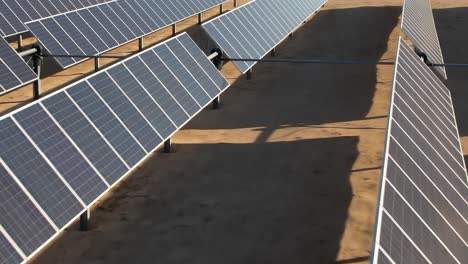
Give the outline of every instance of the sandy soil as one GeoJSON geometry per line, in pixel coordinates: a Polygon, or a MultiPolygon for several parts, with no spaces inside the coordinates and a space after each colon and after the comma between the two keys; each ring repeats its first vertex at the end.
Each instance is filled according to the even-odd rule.
{"type": "MultiPolygon", "coordinates": [[[[77,232],[77,225],[72,226],[30,263],[319,263],[368,263],[371,246],[390,89],[393,66],[360,66],[261,64],[255,66],[253,80],[242,78],[232,64],[227,64],[222,72],[234,85],[223,95],[221,110],[205,110],[174,137],[175,153],[169,154],[155,153],[119,186],[96,206],[92,213],[91,231],[77,232]]],[[[321,57],[375,60],[394,60],[399,31],[400,0],[330,0],[323,9],[278,48],[278,57],[301,58],[321,57]]],[[[447,62],[468,62],[468,50],[465,45],[468,22],[468,0],[434,1],[436,22],[447,62]]],[[[468,95],[466,70],[449,70],[449,86],[452,90],[464,146],[468,150],[468,122],[460,118],[468,115],[468,110],[463,101],[468,95]]],[[[88,62],[45,78],[43,84],[46,91],[53,90],[92,71],[92,62],[88,62]]],[[[30,90],[26,88],[0,98],[0,109],[6,112],[28,98],[30,90]]],[[[209,50],[211,45],[206,36],[195,23],[195,18],[181,23],[203,48],[209,50]]],[[[145,38],[147,44],[169,37],[169,29],[145,38]]],[[[110,53],[123,55],[136,50],[134,43],[110,53]]]]}

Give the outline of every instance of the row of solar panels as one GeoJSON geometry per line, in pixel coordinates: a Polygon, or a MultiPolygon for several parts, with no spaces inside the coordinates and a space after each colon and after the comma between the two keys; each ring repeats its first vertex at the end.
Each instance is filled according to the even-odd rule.
{"type": "Polygon", "coordinates": [[[50,16],[71,11],[105,2],[110,0],[42,0],[38,1],[28,0],[0,0],[0,36],[4,37],[18,34],[28,31],[24,25],[25,22],[31,21],[50,16]]]}
{"type": "MultiPolygon", "coordinates": [[[[24,22],[37,19],[27,25],[51,54],[86,55],[96,55],[117,47],[167,26],[223,3],[228,0],[180,0],[168,1],[152,0],[148,1],[140,0],[103,1],[97,0],[68,1],[60,0],[22,1],[18,0],[0,0],[0,20],[2,17],[10,23],[0,21],[0,29],[7,35],[11,34],[6,32],[22,32],[26,30],[24,22]],[[6,29],[7,25],[12,25],[12,29],[6,29]]],[[[0,70],[5,70],[0,72],[0,94],[10,91],[36,80],[38,76],[33,73],[28,65],[1,39],[0,44],[0,70]]],[[[68,67],[84,60],[83,58],[56,58],[62,67],[68,67]]]]}
{"type": "MultiPolygon", "coordinates": [[[[47,18],[26,23],[27,26],[50,54],[85,55],[97,55],[170,25],[223,3],[228,0],[175,0],[169,1],[147,0],[119,0],[47,18]]],[[[65,68],[84,60],[83,58],[57,58],[58,63],[65,68]]]]}
{"type": "MultiPolygon", "coordinates": [[[[288,1],[276,0],[255,0],[241,7],[203,24],[203,28],[207,31],[210,36],[221,48],[229,58],[239,58],[258,59],[262,58],[299,26],[310,16],[322,6],[326,3],[326,0],[292,0],[288,1]]],[[[248,71],[257,62],[235,61],[234,63],[240,71],[244,73],[248,71]]]]}
{"type": "Polygon", "coordinates": [[[228,87],[228,83],[188,35],[184,33],[106,69],[8,115],[0,118],[0,263],[18,263],[36,251],[126,174],[228,87]]]}
{"type": "MultiPolygon", "coordinates": [[[[379,198],[372,258],[371,263],[468,263],[468,178],[450,91],[439,78],[446,79],[445,69],[441,67],[429,68],[420,58],[404,41],[400,38],[397,56],[390,106],[386,145],[379,198]]],[[[432,63],[444,63],[432,13],[430,0],[406,0],[403,6],[402,31],[418,49],[424,52],[432,63]]]]}

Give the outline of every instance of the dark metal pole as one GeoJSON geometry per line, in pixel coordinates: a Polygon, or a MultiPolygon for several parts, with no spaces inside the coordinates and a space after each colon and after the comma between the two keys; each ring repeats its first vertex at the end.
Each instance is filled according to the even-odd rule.
{"type": "Polygon", "coordinates": [[[171,153],[172,149],[172,145],[171,138],[167,139],[164,143],[163,152],[166,153],[171,153]]]}
{"type": "Polygon", "coordinates": [[[172,26],[172,36],[175,36],[177,32],[177,27],[175,22],[172,26]]]}
{"type": "Polygon", "coordinates": [[[41,88],[40,81],[41,71],[42,57],[37,54],[36,54],[32,56],[33,66],[33,70],[37,76],[37,81],[36,79],[33,83],[33,98],[34,100],[38,100],[40,97],[40,92],[41,88]]]}
{"type": "Polygon", "coordinates": [[[80,215],[80,231],[88,231],[89,229],[90,211],[88,208],[87,210],[80,215]]]}
{"type": "Polygon", "coordinates": [[[18,51],[22,51],[23,49],[23,38],[22,34],[20,34],[17,36],[18,46],[18,51]]]}
{"type": "Polygon", "coordinates": [[[219,96],[215,98],[212,103],[212,107],[213,109],[217,109],[219,108],[220,100],[220,96],[219,96]]]}
{"type": "Polygon", "coordinates": [[[239,61],[256,62],[279,63],[293,63],[306,64],[304,63],[313,64],[340,64],[363,65],[394,65],[394,62],[380,61],[370,61],[338,60],[316,59],[282,59],[278,58],[278,59],[273,58],[255,59],[233,58],[227,59],[229,58],[224,58],[224,60],[229,61],[239,61]]]}
{"type": "Polygon", "coordinates": [[[141,37],[138,39],[138,43],[139,51],[141,52],[143,50],[144,46],[144,41],[143,37],[141,37]]]}
{"type": "Polygon", "coordinates": [[[233,6],[236,7],[237,7],[237,0],[234,0],[234,2],[233,6]]]}
{"type": "Polygon", "coordinates": [[[95,57],[94,60],[94,64],[95,72],[98,72],[100,68],[100,59],[99,57],[95,57]]]}
{"type": "Polygon", "coordinates": [[[247,71],[246,78],[247,76],[247,80],[251,80],[252,79],[252,75],[253,71],[254,70],[250,69],[247,71]]]}
{"type": "Polygon", "coordinates": [[[219,9],[220,14],[224,13],[223,12],[223,4],[220,4],[219,9]]]}
{"type": "Polygon", "coordinates": [[[202,23],[202,13],[199,13],[198,16],[198,24],[201,25],[202,23]]]}

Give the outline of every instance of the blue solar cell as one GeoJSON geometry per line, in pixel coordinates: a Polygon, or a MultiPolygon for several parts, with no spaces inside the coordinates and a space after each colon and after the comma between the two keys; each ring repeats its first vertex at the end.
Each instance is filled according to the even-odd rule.
{"type": "MultiPolygon", "coordinates": [[[[100,12],[100,16],[104,17],[104,16],[108,18],[115,26],[115,27],[119,29],[122,35],[124,36],[126,40],[130,40],[135,38],[137,35],[133,33],[129,27],[125,23],[117,14],[112,11],[114,10],[110,8],[109,5],[99,5],[98,8],[100,12]]],[[[116,5],[118,5],[114,2],[110,4],[116,5]]],[[[90,54],[95,54],[93,53],[87,53],[90,54]]]]}
{"type": "MultiPolygon", "coordinates": [[[[144,35],[146,31],[140,27],[142,25],[137,23],[136,18],[134,18],[130,17],[119,4],[121,2],[114,2],[112,6],[112,12],[116,14],[123,22],[132,32],[135,36],[136,37],[144,35]]],[[[109,11],[103,11],[106,12],[106,13],[111,11],[109,11]]]]}
{"type": "MultiPolygon", "coordinates": [[[[201,12],[209,8],[227,1],[228,0],[198,1],[160,1],[152,0],[148,1],[138,0],[127,0],[107,3],[103,5],[94,6],[57,16],[59,17],[65,16],[70,18],[72,25],[68,22],[61,24],[64,20],[55,18],[62,28],[67,32],[67,27],[77,28],[83,35],[80,39],[87,39],[94,47],[97,51],[87,55],[95,55],[106,51],[182,20],[201,12]],[[77,18],[77,13],[81,16],[77,18]]],[[[42,19],[26,23],[32,32],[41,42],[51,54],[63,54],[64,50],[71,50],[77,44],[69,44],[61,42],[61,38],[62,32],[55,27],[46,27],[49,31],[45,32],[41,24],[42,19]],[[57,33],[58,34],[55,38],[51,37],[57,33]],[[68,45],[72,45],[69,49],[68,45]]],[[[68,67],[79,61],[86,60],[80,58],[73,62],[69,60],[64,62],[63,58],[59,60],[62,67],[68,67]]]]}
{"type": "Polygon", "coordinates": [[[215,83],[205,71],[180,43],[177,39],[167,42],[166,45],[170,48],[173,53],[177,55],[180,61],[183,61],[184,65],[188,71],[191,76],[196,76],[197,81],[208,95],[212,98],[216,97],[220,91],[215,83]]]}
{"type": "MultiPolygon", "coordinates": [[[[258,0],[251,2],[224,15],[203,24],[203,28],[230,58],[248,58],[259,59],[264,57],[273,48],[296,28],[308,17],[321,7],[327,0],[315,0],[310,3],[306,3],[302,0],[283,1],[275,0],[268,1],[258,0]]],[[[234,63],[242,73],[247,72],[256,62],[235,61],[234,63]]]]}
{"type": "Polygon", "coordinates": [[[29,83],[37,78],[36,74],[32,70],[26,63],[8,43],[4,39],[0,37],[0,94],[4,91],[10,91],[18,87],[29,83]]]}
{"type": "MultiPolygon", "coordinates": [[[[176,127],[157,103],[141,85],[124,65],[118,65],[108,70],[108,73],[122,90],[139,110],[150,124],[158,133],[163,139],[166,138],[176,130],[176,127]]],[[[123,64],[128,66],[128,61],[123,64]]]]}
{"type": "Polygon", "coordinates": [[[157,78],[157,76],[142,62],[140,58],[135,58],[130,60],[125,63],[131,71],[135,77],[139,80],[142,86],[152,97],[152,99],[156,101],[178,127],[187,121],[189,117],[184,111],[174,98],[157,78]]]}
{"type": "Polygon", "coordinates": [[[26,28],[19,18],[12,12],[10,8],[13,6],[8,6],[7,4],[2,1],[0,1],[0,11],[1,9],[0,15],[2,22],[1,24],[0,22],[0,28],[3,33],[4,31],[4,35],[7,36],[16,34],[17,32],[21,32],[26,31],[26,28]]]}
{"type": "Polygon", "coordinates": [[[9,242],[6,238],[1,232],[0,234],[0,263],[5,264],[15,264],[20,263],[24,260],[21,256],[9,242]]]}
{"type": "Polygon", "coordinates": [[[111,111],[86,82],[83,83],[70,88],[67,91],[73,99],[104,136],[126,162],[129,167],[132,167],[143,158],[146,154],[143,148],[137,142],[126,128],[111,111]]]}
{"type": "Polygon", "coordinates": [[[51,236],[55,234],[55,230],[46,219],[39,210],[22,190],[5,168],[0,165],[0,224],[12,239],[24,253],[29,255],[47,241],[51,236]]]}
{"type": "Polygon", "coordinates": [[[205,106],[211,99],[206,92],[196,81],[190,74],[184,66],[170,50],[166,45],[160,45],[154,49],[155,52],[173,73],[176,73],[178,79],[184,86],[187,90],[193,97],[201,106],[205,106]]]}
{"type": "Polygon", "coordinates": [[[69,36],[58,24],[53,18],[52,18],[41,20],[44,27],[48,29],[52,30],[57,34],[53,37],[60,39],[60,43],[63,48],[64,46],[64,50],[66,52],[61,54],[73,54],[84,55],[84,53],[80,47],[76,44],[74,40],[72,40],[69,36]]]}
{"type": "Polygon", "coordinates": [[[121,177],[127,170],[127,168],[123,162],[100,135],[96,130],[69,98],[62,92],[50,97],[43,101],[44,105],[61,126],[65,130],[69,136],[93,164],[94,166],[101,174],[105,178],[110,185],[121,177]]]}
{"type": "Polygon", "coordinates": [[[167,68],[160,59],[153,51],[149,51],[142,54],[140,57],[151,70],[156,74],[158,78],[161,82],[184,109],[189,115],[192,115],[199,111],[201,107],[184,87],[176,78],[174,74],[170,71],[167,68]]]}
{"type": "MultiPolygon", "coordinates": [[[[94,27],[89,25],[78,13],[74,12],[70,13],[68,13],[64,16],[68,18],[73,24],[83,35],[98,52],[100,52],[108,49],[107,45],[94,29],[94,27]]],[[[31,27],[31,25],[35,25],[37,23],[31,23],[28,27],[31,27]]],[[[45,45],[51,45],[44,42],[42,43],[45,45]]],[[[41,39],[39,40],[44,41],[42,37],[41,39]]],[[[32,30],[34,34],[36,31],[32,30]]],[[[57,16],[56,21],[58,18],[57,16]]]]}
{"type": "Polygon", "coordinates": [[[73,23],[69,20],[67,16],[58,16],[53,18],[57,21],[57,23],[61,25],[62,27],[67,29],[66,31],[68,35],[77,46],[81,49],[84,54],[93,54],[97,52],[97,50],[83,35],[80,31],[81,29],[75,27],[73,23]]]}
{"type": "Polygon", "coordinates": [[[131,39],[131,35],[126,35],[120,31],[127,28],[124,25],[122,28],[118,28],[114,25],[114,21],[113,21],[102,12],[99,8],[99,6],[98,6],[94,8],[90,8],[89,11],[93,16],[95,18],[96,18],[106,31],[110,33],[110,34],[117,43],[123,43],[131,39]]]}
{"type": "Polygon", "coordinates": [[[7,165],[36,200],[59,228],[63,227],[67,223],[80,212],[83,208],[77,199],[58,176],[25,136],[11,118],[8,118],[0,121],[0,156],[7,165]]]}
{"type": "Polygon", "coordinates": [[[85,159],[76,147],[72,143],[51,118],[38,103],[32,106],[14,115],[16,119],[26,132],[51,162],[58,171],[83,201],[87,204],[91,203],[102,193],[107,189],[107,186],[97,173],[85,159]]]}
{"type": "Polygon", "coordinates": [[[146,151],[150,152],[155,149],[155,148],[162,140],[155,131],[132,104],[122,91],[117,86],[105,72],[89,79],[90,84],[94,87],[97,92],[111,108],[120,118],[122,121],[138,140],[140,144],[144,146],[146,151]]]}
{"type": "Polygon", "coordinates": [[[184,34],[177,38],[177,39],[184,47],[201,67],[202,67],[215,83],[217,87],[220,91],[224,91],[229,85],[229,84],[219,71],[215,68],[213,63],[209,60],[208,60],[206,55],[201,51],[195,43],[187,34],[184,34]]]}

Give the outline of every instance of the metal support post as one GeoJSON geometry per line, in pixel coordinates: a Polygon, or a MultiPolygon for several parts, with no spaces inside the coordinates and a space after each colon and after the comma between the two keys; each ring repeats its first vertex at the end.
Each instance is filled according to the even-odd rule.
{"type": "Polygon", "coordinates": [[[252,75],[253,71],[254,70],[250,69],[247,71],[246,78],[247,76],[247,80],[251,80],[252,79],[252,75]]]}
{"type": "Polygon", "coordinates": [[[236,7],[237,7],[237,0],[234,0],[234,2],[233,6],[236,7]]]}
{"type": "Polygon", "coordinates": [[[40,81],[41,71],[42,57],[37,54],[36,54],[32,56],[33,64],[33,70],[37,76],[38,78],[33,83],[33,98],[34,100],[38,100],[40,97],[40,89],[41,91],[40,81]]]}
{"type": "Polygon", "coordinates": [[[140,37],[138,40],[138,46],[140,53],[143,49],[144,45],[144,41],[143,37],[140,37]]]}
{"type": "Polygon", "coordinates": [[[202,13],[199,13],[198,16],[198,24],[201,25],[202,23],[202,13]]]}
{"type": "Polygon", "coordinates": [[[163,152],[166,153],[171,153],[172,149],[172,145],[171,138],[167,139],[164,143],[164,147],[163,152]]]}
{"type": "Polygon", "coordinates": [[[220,96],[216,97],[212,102],[212,107],[213,109],[217,109],[219,108],[220,100],[220,96]]]}
{"type": "Polygon", "coordinates": [[[80,217],[80,231],[88,231],[89,229],[90,211],[89,209],[85,209],[87,210],[81,214],[80,217]]]}
{"type": "Polygon", "coordinates": [[[94,60],[95,73],[96,72],[98,72],[100,68],[100,59],[99,57],[95,57],[94,60]]]}
{"type": "Polygon", "coordinates": [[[223,4],[220,4],[219,9],[221,15],[223,12],[223,4]]]}
{"type": "Polygon", "coordinates": [[[272,57],[275,57],[277,55],[276,48],[273,48],[270,53],[272,57]]]}
{"type": "Polygon", "coordinates": [[[293,32],[289,34],[290,39],[291,38],[295,35],[294,34],[293,32]]]}
{"type": "Polygon", "coordinates": [[[17,37],[18,47],[18,51],[22,51],[23,49],[23,35],[21,34],[20,33],[17,37]]]}
{"type": "Polygon", "coordinates": [[[172,26],[172,36],[175,36],[177,32],[177,27],[175,22],[172,26]]]}

